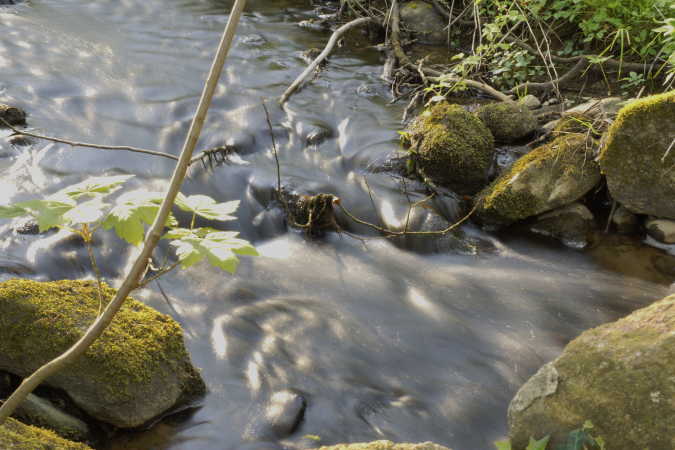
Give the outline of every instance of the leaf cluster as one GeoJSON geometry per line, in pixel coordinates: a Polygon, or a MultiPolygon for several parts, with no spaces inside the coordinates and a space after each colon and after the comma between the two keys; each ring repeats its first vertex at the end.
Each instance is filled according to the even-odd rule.
{"type": "MultiPolygon", "coordinates": [[[[565,440],[553,449],[548,448],[550,436],[545,436],[544,438],[537,440],[531,437],[525,450],[606,450],[604,438],[592,436],[592,431],[594,427],[591,421],[586,421],[580,428],[570,431],[565,440]]],[[[514,450],[509,440],[495,442],[496,450],[514,450]]]]}

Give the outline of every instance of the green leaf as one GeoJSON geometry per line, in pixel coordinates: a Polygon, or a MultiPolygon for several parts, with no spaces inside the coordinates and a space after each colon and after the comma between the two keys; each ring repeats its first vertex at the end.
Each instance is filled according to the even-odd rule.
{"type": "Polygon", "coordinates": [[[4,218],[6,219],[28,215],[29,213],[25,208],[19,207],[15,205],[11,205],[7,206],[0,206],[0,218],[4,218]]]}
{"type": "Polygon", "coordinates": [[[210,220],[228,221],[237,219],[232,214],[236,211],[239,205],[239,201],[231,201],[222,203],[218,203],[212,198],[205,195],[195,195],[187,197],[179,193],[176,199],[176,205],[184,211],[190,212],[210,220]]]}
{"type": "Polygon", "coordinates": [[[104,216],[105,212],[109,205],[105,203],[99,198],[95,198],[81,203],[68,211],[63,215],[64,221],[67,224],[73,225],[78,224],[87,224],[99,221],[104,216]]]}
{"type": "Polygon", "coordinates": [[[535,440],[534,438],[530,437],[530,439],[527,448],[526,446],[526,450],[545,450],[547,446],[550,436],[545,436],[545,437],[539,440],[535,440]]]}
{"type": "Polygon", "coordinates": [[[67,198],[59,200],[49,198],[44,200],[33,200],[16,203],[13,207],[24,209],[38,221],[39,232],[43,232],[55,227],[61,227],[69,223],[64,217],[65,214],[76,206],[75,202],[67,198]]]}
{"type": "Polygon", "coordinates": [[[594,439],[589,435],[587,431],[582,428],[571,431],[568,435],[566,441],[558,446],[555,450],[584,450],[585,444],[595,444],[594,439]]]}
{"type": "Polygon", "coordinates": [[[495,446],[496,446],[497,450],[512,450],[512,446],[510,440],[504,440],[502,441],[498,441],[494,442],[495,446]]]}
{"type": "Polygon", "coordinates": [[[55,195],[60,196],[65,195],[73,199],[77,199],[83,196],[95,197],[109,194],[120,188],[119,186],[134,176],[132,175],[117,175],[119,176],[96,177],[92,177],[82,182],[64,188],[55,195]]]}
{"type": "MultiPolygon", "coordinates": [[[[103,227],[106,229],[114,228],[117,235],[122,239],[133,245],[139,245],[143,240],[145,232],[144,224],[148,225],[152,224],[158,212],[163,197],[163,193],[135,191],[123,194],[117,201],[115,205],[103,223],[103,227]]],[[[171,217],[169,225],[175,224],[175,218],[171,217]]]]}
{"type": "Polygon", "coordinates": [[[248,255],[255,256],[259,254],[249,242],[236,237],[238,232],[216,231],[210,228],[200,228],[193,230],[182,228],[177,228],[168,231],[162,238],[169,239],[174,239],[169,243],[176,248],[176,253],[183,268],[189,267],[202,260],[206,259],[212,265],[232,273],[236,272],[239,262],[237,255],[248,255]]]}

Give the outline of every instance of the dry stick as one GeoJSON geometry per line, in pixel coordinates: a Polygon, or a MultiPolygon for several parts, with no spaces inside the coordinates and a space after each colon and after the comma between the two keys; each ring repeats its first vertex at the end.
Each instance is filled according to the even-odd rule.
{"type": "MultiPolygon", "coordinates": [[[[154,156],[158,156],[178,161],[178,157],[169,153],[130,146],[114,146],[97,144],[81,142],[60,138],[43,135],[18,129],[10,124],[4,119],[0,117],[0,121],[5,126],[11,129],[15,135],[20,135],[32,137],[38,139],[69,145],[73,147],[80,147],[114,151],[128,151],[138,153],[146,154],[154,156]]],[[[206,156],[206,152],[201,152],[190,160],[190,165],[202,159],[206,156]]]]}
{"type": "Polygon", "coordinates": [[[0,409],[0,425],[4,422],[22,402],[28,394],[47,378],[72,362],[84,353],[95,340],[101,335],[111,322],[131,291],[137,288],[160,237],[190,163],[190,159],[194,150],[221,73],[224,62],[234,37],[235,31],[247,0],[236,0],[225,29],[203,90],[197,110],[192,122],[183,148],[172,176],[168,190],[157,215],[145,238],[144,246],[113,299],[103,312],[76,343],[64,353],[41,367],[22,382],[18,389],[7,399],[0,409]]]}
{"type": "Polygon", "coordinates": [[[323,51],[308,66],[293,82],[286,90],[281,97],[279,101],[281,104],[285,103],[288,99],[299,87],[304,81],[319,65],[324,59],[328,57],[337,43],[338,39],[351,28],[366,23],[371,22],[373,19],[369,17],[362,17],[347,23],[336,30],[330,38],[323,51]]]}
{"type": "Polygon", "coordinates": [[[589,61],[584,58],[582,58],[567,72],[557,79],[546,82],[526,82],[518,85],[511,89],[512,92],[538,92],[547,91],[556,87],[557,86],[561,86],[575,80],[587,67],[589,61]]]}
{"type": "MultiPolygon", "coordinates": [[[[439,71],[428,68],[421,68],[430,81],[451,81],[464,84],[469,87],[479,90],[495,98],[504,102],[513,102],[511,98],[488,85],[477,81],[463,78],[449,76],[439,71]]],[[[394,0],[392,5],[391,26],[391,39],[393,48],[400,65],[413,71],[417,71],[417,66],[412,62],[403,49],[400,42],[400,14],[397,0],[394,0]]]]}

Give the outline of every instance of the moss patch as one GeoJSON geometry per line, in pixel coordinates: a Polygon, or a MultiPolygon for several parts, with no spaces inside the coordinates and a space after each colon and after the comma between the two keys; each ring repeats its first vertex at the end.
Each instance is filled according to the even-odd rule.
{"type": "Polygon", "coordinates": [[[635,101],[622,108],[608,132],[599,157],[600,166],[606,176],[609,189],[613,197],[633,212],[675,219],[675,149],[670,147],[675,137],[675,90],[666,93],[649,97],[635,101]]]}
{"type": "Polygon", "coordinates": [[[415,156],[419,167],[433,182],[447,186],[460,193],[475,193],[487,182],[487,172],[492,162],[494,154],[494,141],[489,131],[481,121],[458,105],[442,103],[428,109],[415,119],[410,127],[409,134],[411,149],[415,156]]]}
{"type": "Polygon", "coordinates": [[[479,108],[476,114],[486,125],[498,142],[507,143],[511,143],[524,138],[532,134],[537,128],[538,124],[533,114],[527,106],[515,103],[510,103],[504,102],[487,104],[479,108]]]}
{"type": "Polygon", "coordinates": [[[36,450],[91,450],[90,446],[66,440],[50,431],[33,426],[29,426],[10,418],[2,425],[0,425],[0,448],[5,449],[36,450]]]}
{"type": "Polygon", "coordinates": [[[617,450],[649,449],[654,450],[675,448],[675,437],[672,426],[675,421],[675,312],[675,295],[671,295],[618,321],[587,331],[568,345],[561,356],[553,363],[559,375],[559,383],[556,393],[538,399],[528,408],[510,418],[511,435],[516,446],[525,445],[530,435],[552,434],[552,445],[556,445],[569,431],[578,427],[586,420],[591,420],[595,426],[593,435],[604,437],[608,449],[617,450]]]}
{"type": "MultiPolygon", "coordinates": [[[[109,327],[80,359],[50,379],[50,384],[65,389],[79,404],[78,395],[97,397],[103,411],[107,405],[118,405],[146,400],[137,398],[147,387],[153,395],[174,395],[168,387],[166,393],[156,392],[151,387],[160,380],[174,380],[178,377],[183,390],[197,393],[205,391],[203,381],[191,365],[183,341],[182,329],[174,320],[135,300],[128,298],[109,327]]],[[[94,320],[99,308],[96,283],[92,281],[75,281],[37,282],[29,280],[15,279],[0,283],[0,368],[25,377],[41,365],[59,355],[79,339],[94,320]]],[[[104,303],[113,298],[115,291],[106,285],[103,289],[104,303]]],[[[97,418],[97,413],[80,404],[88,412],[97,418]]]]}
{"type": "Polygon", "coordinates": [[[556,139],[547,145],[541,146],[520,158],[504,173],[476,197],[476,202],[480,202],[476,215],[482,222],[492,225],[506,225],[565,205],[577,200],[599,182],[600,176],[597,165],[593,160],[594,142],[579,134],[570,134],[556,139]]]}
{"type": "Polygon", "coordinates": [[[448,450],[447,448],[439,445],[428,442],[416,444],[407,444],[409,443],[399,444],[388,441],[381,440],[368,443],[340,444],[332,446],[323,446],[316,450],[448,450]]]}

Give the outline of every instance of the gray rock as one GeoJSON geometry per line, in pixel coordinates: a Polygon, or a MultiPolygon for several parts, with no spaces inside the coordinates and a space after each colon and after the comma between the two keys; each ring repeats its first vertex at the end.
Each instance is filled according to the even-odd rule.
{"type": "Polygon", "coordinates": [[[509,421],[514,420],[517,414],[522,412],[537,400],[553,394],[557,391],[559,379],[558,373],[555,367],[552,363],[547,363],[538,370],[518,391],[512,400],[509,405],[507,414],[509,421]]]}
{"type": "Polygon", "coordinates": [[[542,105],[540,100],[535,96],[531,94],[528,94],[519,100],[519,103],[524,106],[525,106],[530,109],[536,109],[540,107],[542,105]]]}
{"type": "Polygon", "coordinates": [[[581,104],[575,106],[566,110],[564,115],[575,114],[582,114],[594,117],[601,116],[611,118],[617,115],[620,109],[628,102],[620,97],[609,97],[607,98],[592,98],[581,104]]]}
{"type": "Polygon", "coordinates": [[[493,103],[482,106],[477,110],[476,114],[492,133],[496,141],[500,143],[513,143],[529,136],[537,129],[538,125],[537,121],[531,111],[524,105],[516,103],[503,103],[493,103]]]}
{"type": "Polygon", "coordinates": [[[303,419],[307,404],[305,398],[300,394],[291,390],[283,390],[273,394],[264,409],[264,413],[250,422],[244,434],[247,439],[252,440],[272,440],[285,438],[293,433],[299,426],[303,419]]]}
{"type": "Polygon", "coordinates": [[[582,204],[576,202],[538,216],[535,223],[531,225],[530,230],[536,233],[550,236],[559,240],[571,247],[582,248],[588,245],[588,239],[590,234],[595,227],[594,217],[590,210],[582,204]]]}
{"type": "Polygon", "coordinates": [[[648,234],[659,242],[666,244],[675,244],[675,220],[661,219],[650,219],[645,224],[648,234]]]}
{"type": "Polygon", "coordinates": [[[615,227],[616,231],[621,234],[632,234],[636,232],[638,228],[638,216],[630,211],[622,205],[617,207],[612,218],[612,223],[615,227]]]}
{"type": "Polygon", "coordinates": [[[447,40],[447,32],[443,29],[447,25],[444,19],[434,8],[430,3],[416,0],[412,0],[402,5],[400,9],[400,15],[404,30],[412,31],[418,42],[428,44],[444,44],[447,40]]]}
{"type": "Polygon", "coordinates": [[[29,394],[24,401],[17,409],[14,414],[24,422],[33,425],[52,430],[64,438],[77,441],[85,441],[89,436],[89,428],[86,423],[81,420],[58,409],[49,401],[33,394],[29,394]]]}

